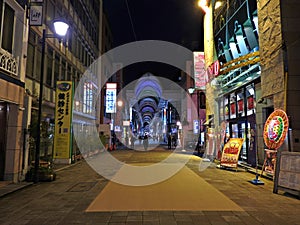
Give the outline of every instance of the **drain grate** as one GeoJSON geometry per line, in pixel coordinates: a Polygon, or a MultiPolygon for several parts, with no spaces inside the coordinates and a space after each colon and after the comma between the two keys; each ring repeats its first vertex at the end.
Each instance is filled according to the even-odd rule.
{"type": "Polygon", "coordinates": [[[71,187],[71,188],[66,191],[68,192],[84,192],[88,191],[92,188],[98,183],[96,182],[80,182],[78,183],[77,183],[71,187]]]}

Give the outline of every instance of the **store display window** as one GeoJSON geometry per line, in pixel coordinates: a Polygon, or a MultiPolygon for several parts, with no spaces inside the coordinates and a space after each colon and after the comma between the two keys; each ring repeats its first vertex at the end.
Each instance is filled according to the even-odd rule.
{"type": "Polygon", "coordinates": [[[236,98],[235,93],[232,93],[230,96],[230,117],[231,119],[236,118],[236,98]]]}
{"type": "Polygon", "coordinates": [[[228,98],[226,98],[228,97],[224,98],[224,108],[225,120],[229,119],[229,109],[228,98]]]}
{"type": "Polygon", "coordinates": [[[222,98],[219,102],[219,111],[220,121],[223,121],[224,119],[224,101],[222,98]]]}
{"type": "Polygon", "coordinates": [[[242,91],[238,93],[237,96],[237,104],[238,112],[238,116],[241,117],[245,116],[244,103],[244,96],[242,91]]]}
{"type": "Polygon", "coordinates": [[[251,115],[255,113],[255,95],[253,85],[250,85],[246,87],[246,91],[247,105],[247,115],[251,115]]]}

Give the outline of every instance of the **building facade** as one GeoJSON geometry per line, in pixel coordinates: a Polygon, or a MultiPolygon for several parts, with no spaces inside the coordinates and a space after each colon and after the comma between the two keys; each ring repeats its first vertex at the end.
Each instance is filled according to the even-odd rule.
{"type": "MultiPolygon", "coordinates": [[[[80,127],[87,136],[91,129],[87,121],[95,121],[97,127],[102,123],[104,115],[99,113],[105,111],[104,96],[97,96],[98,92],[105,84],[92,78],[85,81],[83,86],[78,86],[87,69],[93,70],[95,77],[98,70],[102,71],[95,62],[100,55],[111,49],[112,45],[112,35],[107,18],[104,14],[101,0],[84,1],[76,0],[67,1],[63,0],[33,1],[1,0],[0,5],[1,20],[0,47],[1,64],[0,69],[0,81],[1,85],[0,96],[0,126],[1,130],[0,139],[0,180],[9,180],[15,182],[25,180],[25,175],[35,159],[36,137],[41,134],[40,159],[47,161],[52,160],[55,119],[55,109],[56,87],[57,81],[73,81],[74,89],[78,87],[79,99],[74,100],[73,109],[74,127],[80,127]],[[44,63],[43,101],[41,111],[42,116],[41,123],[41,133],[37,134],[37,121],[39,106],[39,96],[42,59],[42,33],[44,28],[46,32],[44,63]],[[64,39],[59,39],[54,36],[53,22],[58,19],[62,19],[70,25],[67,35],[64,39]],[[33,6],[42,6],[41,25],[35,26],[30,24],[29,20],[33,6]]],[[[109,80],[120,83],[117,88],[121,89],[122,77],[122,70],[109,80]]],[[[73,148],[72,159],[81,153],[73,138],[72,144],[73,148]]],[[[107,77],[111,69],[105,68],[107,77]]]]}
{"type": "Polygon", "coordinates": [[[17,182],[23,179],[24,171],[26,169],[27,153],[25,152],[26,144],[26,130],[28,114],[26,108],[27,106],[24,98],[25,94],[25,80],[26,52],[27,46],[26,41],[28,34],[28,25],[26,17],[26,6],[22,1],[6,0],[0,0],[0,57],[0,131],[0,180],[4,180],[17,182]]]}
{"type": "Polygon", "coordinates": [[[297,114],[299,105],[295,99],[299,93],[299,89],[296,84],[300,79],[296,69],[297,49],[299,48],[296,21],[300,19],[296,12],[299,7],[299,3],[292,4],[285,1],[266,1],[246,0],[242,1],[234,0],[222,1],[221,7],[217,8],[217,1],[209,1],[205,9],[206,13],[204,22],[205,38],[205,52],[206,64],[210,76],[206,91],[207,103],[207,116],[214,117],[214,125],[213,129],[218,130],[222,122],[226,123],[226,132],[228,137],[244,138],[244,142],[240,156],[240,163],[254,167],[258,164],[263,165],[265,156],[263,134],[264,124],[268,116],[276,109],[282,109],[286,111],[290,120],[290,130],[285,142],[280,150],[297,151],[299,140],[299,130],[297,114]],[[215,62],[219,62],[220,70],[214,71],[215,62]]]}

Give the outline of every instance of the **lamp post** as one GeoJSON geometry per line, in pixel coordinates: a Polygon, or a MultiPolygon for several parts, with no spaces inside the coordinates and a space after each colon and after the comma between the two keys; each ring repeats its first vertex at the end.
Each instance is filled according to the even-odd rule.
{"type": "Polygon", "coordinates": [[[197,136],[198,134],[197,141],[197,153],[199,157],[200,155],[200,144],[202,144],[198,141],[201,140],[201,130],[202,124],[201,124],[199,108],[200,107],[199,100],[199,91],[196,89],[192,87],[188,89],[189,94],[192,95],[193,95],[196,90],[197,97],[196,98],[197,105],[196,103],[197,111],[197,116],[198,124],[198,128],[197,132],[198,130],[197,136]]]}
{"type": "Polygon", "coordinates": [[[35,155],[34,176],[34,183],[37,183],[39,180],[38,171],[39,173],[40,150],[40,144],[41,140],[40,138],[41,126],[42,108],[43,92],[44,74],[45,54],[45,50],[46,38],[63,38],[66,34],[69,27],[70,26],[66,23],[62,21],[56,21],[53,23],[54,25],[56,35],[46,33],[46,29],[43,29],[42,36],[42,44],[41,61],[40,82],[39,96],[38,103],[38,119],[36,147],[35,155]]]}

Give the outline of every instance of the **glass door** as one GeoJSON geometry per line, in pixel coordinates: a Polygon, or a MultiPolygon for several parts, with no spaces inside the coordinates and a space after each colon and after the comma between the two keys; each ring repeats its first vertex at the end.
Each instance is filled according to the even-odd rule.
{"type": "Polygon", "coordinates": [[[247,140],[248,128],[250,127],[250,123],[248,123],[244,120],[240,120],[242,121],[237,121],[231,122],[229,123],[230,135],[232,138],[244,138],[244,140],[242,148],[240,154],[240,159],[247,162],[248,161],[247,152],[247,140]]]}

